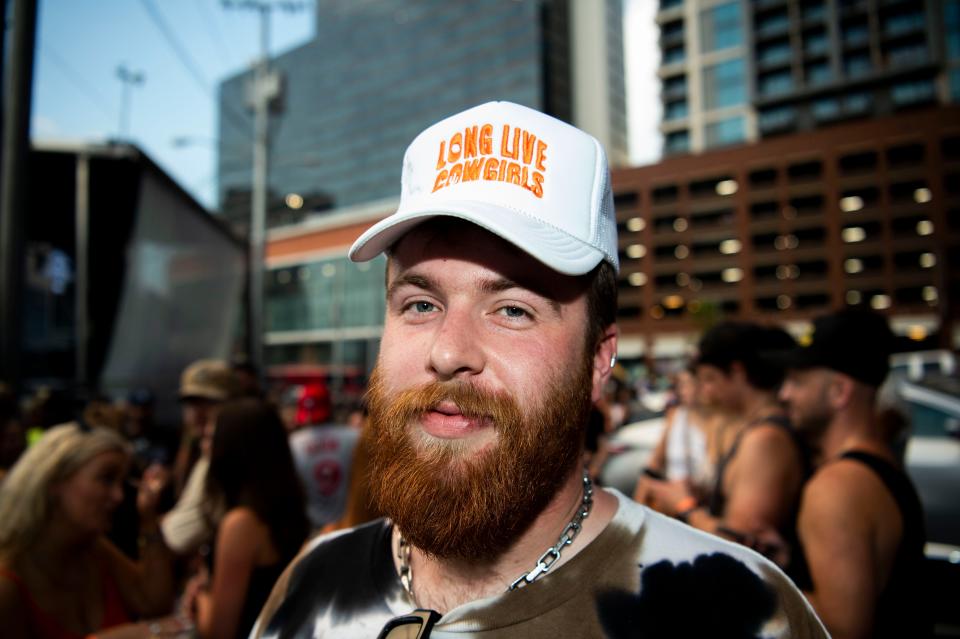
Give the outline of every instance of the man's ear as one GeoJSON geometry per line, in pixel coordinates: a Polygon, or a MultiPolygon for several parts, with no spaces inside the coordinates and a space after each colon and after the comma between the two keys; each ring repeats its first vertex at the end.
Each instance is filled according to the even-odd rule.
{"type": "Polygon", "coordinates": [[[831,408],[836,411],[845,408],[849,403],[854,390],[855,384],[853,380],[845,374],[833,373],[828,386],[827,396],[831,408]]]}
{"type": "Polygon", "coordinates": [[[592,392],[591,399],[595,403],[602,399],[604,387],[610,376],[616,360],[618,337],[618,329],[616,323],[612,323],[604,329],[595,348],[592,381],[592,392]]]}

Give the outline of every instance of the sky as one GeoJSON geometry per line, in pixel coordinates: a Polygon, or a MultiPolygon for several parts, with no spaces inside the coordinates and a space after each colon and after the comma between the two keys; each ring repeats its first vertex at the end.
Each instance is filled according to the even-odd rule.
{"type": "MultiPolygon", "coordinates": [[[[206,207],[216,208],[216,184],[217,86],[221,80],[249,66],[260,53],[259,17],[255,11],[225,7],[223,0],[39,0],[31,136],[36,141],[102,142],[111,139],[122,139],[135,143],[206,207]],[[117,72],[122,65],[130,74],[142,74],[143,83],[128,86],[127,130],[122,132],[123,83],[117,72]]],[[[625,56],[631,160],[635,165],[656,162],[661,146],[657,126],[660,115],[656,69],[659,56],[654,18],[659,0],[624,0],[625,56]]],[[[312,37],[315,17],[312,2],[273,2],[281,7],[300,5],[300,10],[274,10],[271,17],[270,51],[273,56],[301,45],[312,37]]]]}

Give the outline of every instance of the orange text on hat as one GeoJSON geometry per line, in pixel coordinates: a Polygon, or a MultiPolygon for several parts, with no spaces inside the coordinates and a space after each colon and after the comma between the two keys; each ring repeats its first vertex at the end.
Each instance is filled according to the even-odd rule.
{"type": "Polygon", "coordinates": [[[455,133],[448,139],[440,142],[436,168],[437,172],[433,192],[458,183],[479,180],[505,182],[522,187],[542,199],[548,145],[534,134],[519,127],[512,127],[508,124],[503,125],[498,146],[494,141],[494,127],[490,124],[471,126],[455,133]]]}

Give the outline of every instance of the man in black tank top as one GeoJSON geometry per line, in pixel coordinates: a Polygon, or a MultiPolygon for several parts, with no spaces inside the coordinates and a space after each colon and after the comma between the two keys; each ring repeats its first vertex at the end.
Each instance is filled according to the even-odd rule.
{"type": "Polygon", "coordinates": [[[929,617],[925,611],[924,548],[925,538],[922,508],[911,482],[899,464],[878,420],[876,406],[877,390],[887,376],[893,337],[884,317],[868,312],[845,311],[815,319],[813,333],[801,340],[801,346],[781,357],[789,371],[780,396],[788,404],[791,421],[817,449],[816,470],[803,492],[798,520],[798,535],[806,568],[796,580],[834,637],[922,637],[930,635],[929,617]]]}

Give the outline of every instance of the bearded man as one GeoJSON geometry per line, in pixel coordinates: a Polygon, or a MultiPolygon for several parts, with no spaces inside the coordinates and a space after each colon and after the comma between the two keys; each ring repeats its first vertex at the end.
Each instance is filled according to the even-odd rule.
{"type": "Polygon", "coordinates": [[[913,485],[897,457],[877,407],[878,390],[889,372],[889,359],[894,340],[886,319],[876,313],[851,309],[814,319],[814,331],[801,347],[780,357],[790,370],[780,395],[789,407],[791,421],[817,450],[816,469],[803,491],[797,523],[803,563],[795,579],[823,619],[834,638],[930,637],[932,625],[929,614],[924,557],[925,534],[923,508],[913,485]]]}
{"type": "Polygon", "coordinates": [[[371,478],[376,504],[389,518],[313,541],[278,582],[253,635],[266,637],[364,637],[825,636],[821,625],[801,595],[774,565],[746,549],[698,532],[644,508],[615,491],[594,489],[581,464],[587,417],[610,374],[616,355],[617,234],[605,155],[598,141],[573,127],[525,107],[497,101],[476,107],[437,123],[416,137],[405,155],[400,210],[362,234],[349,256],[359,262],[387,252],[386,315],[380,352],[369,390],[370,426],[376,439],[371,478]]]}

